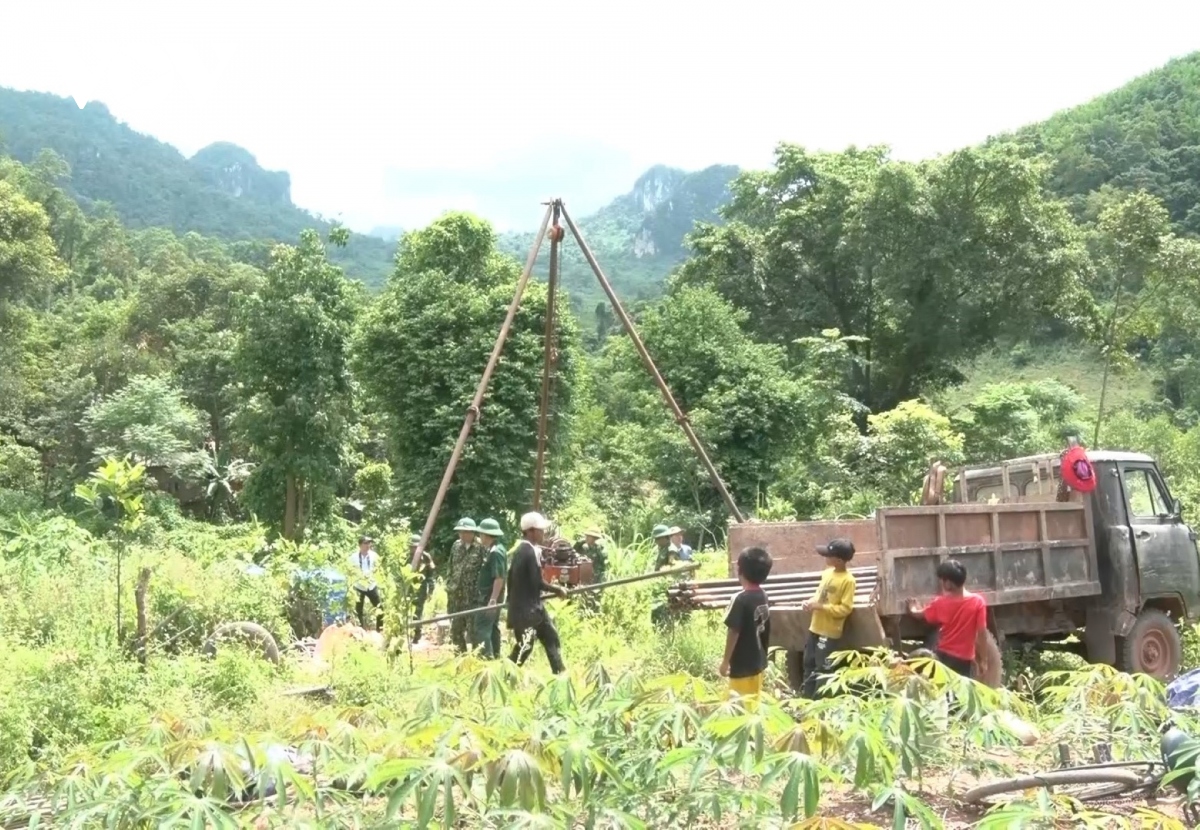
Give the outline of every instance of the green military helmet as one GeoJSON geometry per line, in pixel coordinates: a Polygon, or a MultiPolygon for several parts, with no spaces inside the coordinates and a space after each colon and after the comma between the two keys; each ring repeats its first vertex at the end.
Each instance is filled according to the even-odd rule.
{"type": "Polygon", "coordinates": [[[465,517],[460,519],[454,528],[455,532],[477,532],[478,530],[477,526],[473,519],[465,517]]]}
{"type": "Polygon", "coordinates": [[[503,538],[503,532],[500,526],[496,520],[492,518],[487,518],[480,522],[477,528],[477,532],[481,535],[485,535],[495,539],[499,539],[503,538]]]}
{"type": "Polygon", "coordinates": [[[590,537],[598,540],[602,538],[603,534],[598,528],[592,527],[585,531],[584,536],[586,538],[590,537]]]}
{"type": "Polygon", "coordinates": [[[655,540],[662,538],[671,536],[671,528],[664,524],[659,524],[654,527],[652,531],[652,536],[655,540]]]}
{"type": "Polygon", "coordinates": [[[419,545],[421,541],[421,534],[412,534],[410,538],[410,544],[414,546],[419,545]]]}

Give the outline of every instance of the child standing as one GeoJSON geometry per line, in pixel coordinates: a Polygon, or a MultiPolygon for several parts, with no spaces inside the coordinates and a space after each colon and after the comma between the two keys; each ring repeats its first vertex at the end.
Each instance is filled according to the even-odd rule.
{"type": "Polygon", "coordinates": [[[831,671],[830,656],[836,650],[843,633],[845,621],[853,610],[856,580],[847,567],[855,552],[852,542],[844,538],[837,538],[816,549],[818,553],[825,558],[826,566],[814,597],[803,603],[802,608],[812,612],[809,635],[803,657],[804,677],[802,695],[808,699],[816,699],[818,695],[818,673],[827,674],[831,671]]]}
{"type": "Polygon", "coordinates": [[[914,600],[908,600],[908,610],[911,615],[923,618],[927,622],[941,627],[935,653],[939,662],[964,677],[971,678],[978,644],[985,635],[987,628],[986,602],[979,595],[965,591],[966,569],[958,560],[949,559],[938,565],[936,572],[943,592],[925,607],[914,600]]]}
{"type": "Polygon", "coordinates": [[[762,690],[770,633],[768,598],[761,586],[768,578],[772,565],[770,554],[762,548],[753,547],[743,550],[738,559],[737,568],[741,591],[732,599],[725,618],[727,633],[725,650],[719,674],[729,679],[731,693],[748,698],[756,698],[762,690]]]}

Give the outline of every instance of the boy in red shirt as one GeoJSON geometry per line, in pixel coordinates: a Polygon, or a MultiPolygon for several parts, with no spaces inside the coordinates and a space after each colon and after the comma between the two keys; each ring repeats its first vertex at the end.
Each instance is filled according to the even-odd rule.
{"type": "Polygon", "coordinates": [[[908,612],[914,616],[923,617],[926,622],[940,627],[935,657],[946,667],[967,678],[971,678],[977,646],[986,634],[987,624],[986,603],[980,596],[964,590],[967,569],[957,560],[947,560],[939,565],[936,572],[941,584],[942,593],[926,606],[922,606],[915,600],[908,600],[908,612]]]}

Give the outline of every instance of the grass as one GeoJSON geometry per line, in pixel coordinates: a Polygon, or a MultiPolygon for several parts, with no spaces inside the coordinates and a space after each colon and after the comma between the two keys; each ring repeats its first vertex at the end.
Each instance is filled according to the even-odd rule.
{"type": "MultiPolygon", "coordinates": [[[[963,407],[976,397],[985,386],[995,383],[1055,379],[1073,388],[1086,402],[1080,414],[1090,423],[1094,423],[1099,404],[1103,382],[1103,363],[1097,351],[1090,347],[1045,346],[1037,347],[1022,344],[1012,349],[988,352],[961,368],[967,380],[960,386],[947,390],[938,397],[941,411],[952,413],[963,407]]],[[[1151,369],[1136,363],[1131,369],[1110,374],[1105,406],[1107,414],[1130,409],[1155,399],[1154,376],[1151,369]]]]}

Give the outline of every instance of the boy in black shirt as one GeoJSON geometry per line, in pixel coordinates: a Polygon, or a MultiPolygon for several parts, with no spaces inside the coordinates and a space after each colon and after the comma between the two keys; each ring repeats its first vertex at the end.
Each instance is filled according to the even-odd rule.
{"type": "Polygon", "coordinates": [[[742,590],[731,601],[725,620],[728,631],[724,656],[720,669],[721,676],[729,677],[731,693],[744,697],[755,698],[762,692],[763,677],[767,663],[767,652],[770,636],[770,623],[767,597],[761,586],[768,578],[772,565],[771,557],[763,548],[753,547],[744,550],[738,557],[738,575],[742,590]]]}

